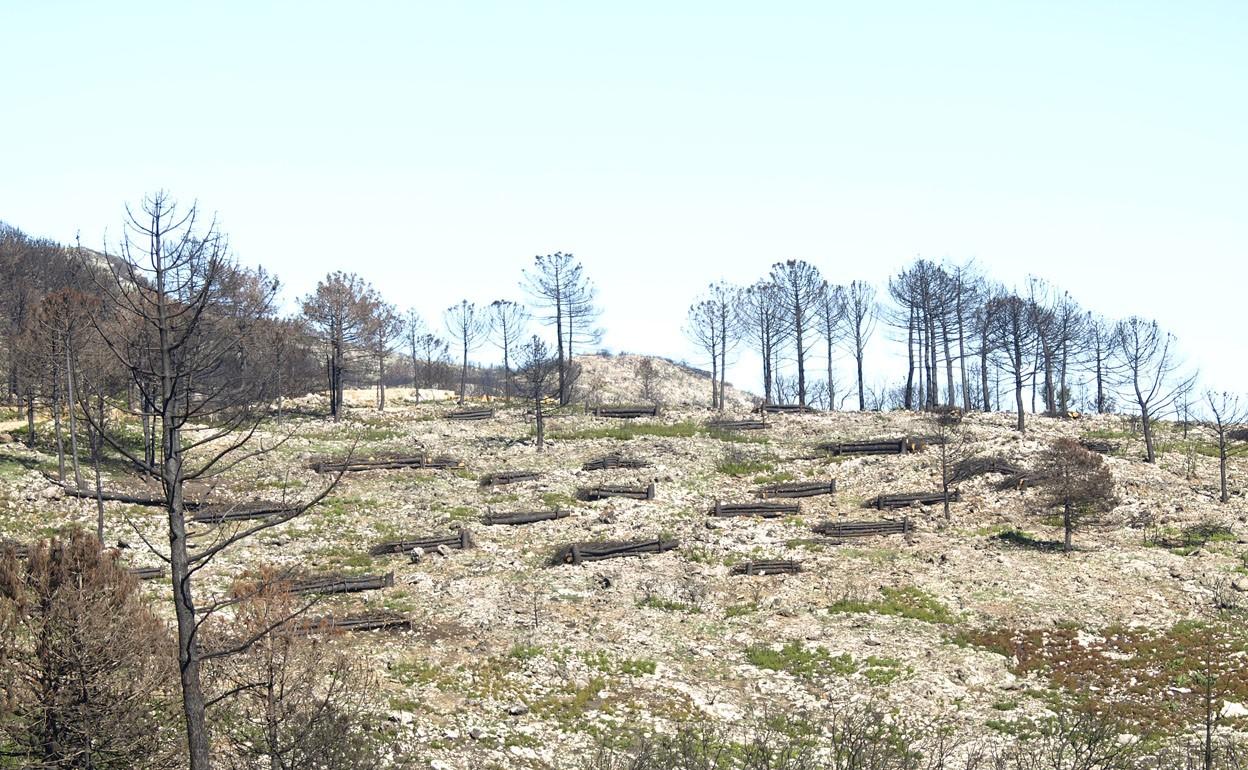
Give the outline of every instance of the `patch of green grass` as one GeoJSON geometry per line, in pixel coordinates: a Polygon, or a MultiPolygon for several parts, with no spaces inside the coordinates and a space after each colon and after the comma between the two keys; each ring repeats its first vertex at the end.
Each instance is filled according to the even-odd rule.
{"type": "Polygon", "coordinates": [[[758,611],[759,605],[755,602],[737,604],[728,606],[725,611],[725,617],[730,618],[743,616],[758,611]]]}
{"type": "Polygon", "coordinates": [[[531,660],[539,656],[543,653],[543,648],[537,645],[529,645],[516,643],[508,653],[511,658],[523,661],[531,660]]]}
{"type": "Polygon", "coordinates": [[[541,495],[541,500],[544,505],[549,508],[558,508],[569,507],[575,505],[576,501],[571,495],[561,492],[548,492],[541,495]]]}
{"type": "Polygon", "coordinates": [[[788,471],[782,471],[756,476],[753,480],[754,483],[762,485],[769,484],[777,484],[796,480],[796,476],[792,473],[788,471]]]}
{"type": "Polygon", "coordinates": [[[715,469],[718,473],[735,477],[765,473],[774,470],[774,464],[769,461],[756,458],[726,458],[718,463],[715,469]]]}
{"type": "Polygon", "coordinates": [[[747,648],[746,657],[751,664],[764,669],[787,672],[796,676],[807,679],[824,675],[851,676],[860,673],[871,685],[884,686],[909,673],[909,669],[894,658],[871,656],[863,661],[857,661],[848,653],[834,656],[822,647],[805,647],[801,641],[792,641],[777,650],[768,645],[758,645],[747,648]]]}
{"type": "Polygon", "coordinates": [[[835,602],[827,609],[833,613],[871,613],[915,619],[930,623],[950,625],[956,622],[957,618],[947,607],[934,597],[915,587],[903,587],[897,588],[883,587],[881,591],[881,599],[869,601],[845,597],[835,602]]]}
{"type": "Polygon", "coordinates": [[[1015,528],[1011,528],[994,535],[994,539],[1010,545],[1028,549],[1051,552],[1064,550],[1064,543],[1060,541],[1041,539],[1027,532],[1015,528]]]}

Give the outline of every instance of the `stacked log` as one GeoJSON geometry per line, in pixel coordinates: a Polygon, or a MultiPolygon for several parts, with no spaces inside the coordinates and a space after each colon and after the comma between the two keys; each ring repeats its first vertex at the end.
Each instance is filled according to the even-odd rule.
{"type": "Polygon", "coordinates": [[[129,569],[128,572],[139,580],[153,580],[165,577],[165,570],[161,567],[135,567],[129,569]]]}
{"type": "Polygon", "coordinates": [[[706,423],[707,429],[714,431],[724,431],[729,432],[753,430],[764,430],[770,428],[772,424],[762,420],[715,420],[706,423]]]}
{"type": "Polygon", "coordinates": [[[495,410],[492,408],[479,408],[477,409],[465,409],[449,412],[446,416],[447,419],[458,421],[478,421],[492,419],[495,415],[495,410]]]}
{"type": "Polygon", "coordinates": [[[311,464],[310,468],[318,473],[356,472],[375,470],[385,470],[415,468],[442,469],[456,469],[464,467],[463,461],[444,456],[434,457],[422,455],[413,457],[400,456],[376,459],[356,459],[336,461],[322,461],[311,464]]]}
{"type": "Polygon", "coordinates": [[[577,493],[577,498],[586,501],[596,501],[616,497],[620,497],[643,500],[654,500],[656,489],[654,482],[644,487],[612,486],[603,486],[579,489],[577,493]]]}
{"type": "Polygon", "coordinates": [[[561,509],[550,511],[519,512],[496,514],[491,513],[482,519],[484,525],[499,525],[516,526],[545,521],[556,520],[568,517],[570,515],[569,511],[561,509]]]}
{"type": "Polygon", "coordinates": [[[835,479],[826,481],[813,481],[777,484],[763,487],[757,491],[758,496],[762,498],[774,497],[779,498],[799,498],[834,494],[836,490],[835,479]]]}
{"type": "Polygon", "coordinates": [[[292,517],[300,512],[300,506],[286,503],[259,501],[250,501],[243,503],[205,506],[197,510],[192,517],[192,522],[204,524],[221,524],[229,522],[262,519],[277,516],[292,517]]]}
{"type": "Polygon", "coordinates": [[[717,500],[710,514],[716,517],[731,517],[744,516],[764,518],[776,518],[789,515],[796,515],[800,513],[800,504],[794,503],[774,503],[760,502],[725,504],[717,500]]]}
{"type": "Polygon", "coordinates": [[[798,404],[765,404],[755,409],[756,412],[780,414],[787,414],[810,413],[818,411],[811,407],[798,404]]]}
{"type": "Polygon", "coordinates": [[[897,454],[904,454],[913,449],[909,440],[905,438],[898,439],[887,439],[844,442],[827,442],[816,445],[817,450],[836,456],[882,455],[897,454]]]}
{"type": "Polygon", "coordinates": [[[334,574],[307,577],[294,581],[289,588],[291,592],[297,594],[329,594],[350,593],[381,589],[394,586],[394,572],[383,575],[374,575],[352,576],[334,574]]]}
{"type": "Polygon", "coordinates": [[[749,561],[734,565],[731,570],[731,575],[760,575],[793,574],[800,573],[802,569],[800,562],[784,560],[762,560],[758,561],[749,561]]]}
{"type": "Polygon", "coordinates": [[[484,475],[481,480],[481,486],[497,486],[536,480],[540,479],[540,474],[533,471],[505,471],[484,475]]]}
{"type": "Polygon", "coordinates": [[[886,520],[878,521],[831,521],[818,524],[812,530],[818,534],[825,535],[838,539],[863,537],[880,536],[909,533],[913,529],[911,521],[907,518],[899,521],[886,520]]]}
{"type": "Polygon", "coordinates": [[[584,542],[571,544],[560,549],[552,559],[552,564],[578,564],[615,558],[621,558],[668,551],[678,547],[678,541],[655,539],[653,540],[584,542]]]}
{"type": "Polygon", "coordinates": [[[342,617],[332,616],[295,620],[288,624],[289,630],[295,633],[304,634],[333,631],[345,631],[349,632],[379,630],[411,630],[411,622],[409,618],[398,613],[381,611],[342,617]]]}
{"type": "Polygon", "coordinates": [[[593,409],[593,415],[597,417],[631,419],[646,416],[654,417],[659,415],[659,411],[657,406],[600,406],[593,409]]]}
{"type": "MultiPolygon", "coordinates": [[[[923,505],[941,505],[947,500],[944,492],[920,492],[918,493],[883,494],[866,503],[864,507],[875,508],[881,510],[903,508],[916,504],[923,505]]],[[[953,490],[948,493],[947,498],[949,502],[957,502],[961,499],[958,490],[953,490]]]]}
{"type": "Polygon", "coordinates": [[[582,465],[582,470],[587,471],[614,469],[637,469],[644,468],[649,466],[649,462],[641,459],[625,458],[618,455],[607,455],[587,462],[582,465]]]}
{"type": "Polygon", "coordinates": [[[373,556],[392,554],[409,553],[417,549],[432,550],[442,546],[461,550],[471,548],[473,544],[470,533],[467,529],[461,529],[457,532],[449,535],[420,537],[380,543],[372,547],[368,553],[373,556]]]}

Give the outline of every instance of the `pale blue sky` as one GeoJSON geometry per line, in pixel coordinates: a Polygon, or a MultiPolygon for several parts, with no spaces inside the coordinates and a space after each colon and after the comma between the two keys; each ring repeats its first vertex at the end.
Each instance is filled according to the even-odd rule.
{"type": "Polygon", "coordinates": [[[1105,314],[1150,314],[1179,334],[1187,355],[1217,387],[1248,389],[1242,326],[1248,228],[1248,2],[494,3],[48,2],[1,3],[0,218],[33,234],[96,245],[119,228],[123,204],[159,187],[216,211],[241,260],[276,270],[294,299],[330,269],[357,270],[400,306],[415,306],[431,321],[452,301],[519,297],[519,272],[538,252],[574,251],[599,286],[608,347],[691,357],[679,330],[692,295],[713,278],[749,282],[780,258],[808,258],[833,281],[883,280],[914,256],[975,258],[1007,283],[1041,273],[1105,314]]]}

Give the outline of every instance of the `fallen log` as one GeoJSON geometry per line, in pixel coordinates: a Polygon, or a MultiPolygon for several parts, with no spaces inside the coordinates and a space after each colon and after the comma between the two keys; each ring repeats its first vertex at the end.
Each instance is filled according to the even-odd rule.
{"type": "Polygon", "coordinates": [[[717,500],[710,514],[716,517],[729,517],[746,516],[764,518],[775,518],[790,515],[796,515],[800,513],[800,504],[794,503],[772,503],[760,502],[725,504],[717,500]]]}
{"type": "Polygon", "coordinates": [[[290,587],[290,592],[297,594],[327,594],[350,593],[381,589],[394,586],[394,572],[383,575],[373,575],[351,576],[334,574],[330,575],[311,576],[294,581],[290,587]]]}
{"type": "Polygon", "coordinates": [[[818,524],[812,528],[815,533],[839,539],[849,538],[892,535],[897,534],[907,534],[912,531],[913,527],[909,518],[898,521],[889,520],[873,521],[831,521],[818,524]]]}
{"type": "Polygon", "coordinates": [[[718,420],[706,422],[707,429],[713,431],[724,431],[731,432],[735,431],[762,430],[770,428],[772,424],[765,421],[759,420],[718,420]]]}
{"type": "Polygon", "coordinates": [[[649,466],[649,462],[641,459],[626,458],[616,455],[607,455],[587,462],[582,465],[582,470],[588,471],[612,469],[637,469],[644,468],[649,466]]]}
{"type": "Polygon", "coordinates": [[[1023,475],[1023,469],[1001,458],[995,457],[985,458],[968,458],[957,463],[950,478],[951,483],[961,482],[981,475],[994,474],[1000,474],[1010,477],[1023,475]]]}
{"type": "Polygon", "coordinates": [[[654,417],[659,415],[659,410],[657,406],[602,406],[594,408],[593,415],[597,417],[631,419],[646,416],[654,417]]]}
{"type": "Polygon", "coordinates": [[[128,572],[140,580],[152,580],[164,578],[166,573],[162,567],[135,567],[129,569],[128,572]]]}
{"type": "Polygon", "coordinates": [[[314,462],[309,467],[317,473],[355,472],[375,470],[385,470],[415,468],[442,469],[456,469],[464,467],[464,463],[459,460],[444,456],[439,457],[420,456],[416,457],[398,457],[362,460],[336,460],[314,462]]]}
{"type": "Polygon", "coordinates": [[[785,560],[761,560],[759,561],[749,561],[734,565],[731,570],[732,575],[759,575],[794,574],[802,572],[801,562],[785,560]]]}
{"type": "Polygon", "coordinates": [[[293,620],[287,626],[292,633],[307,634],[337,631],[349,632],[379,630],[410,630],[411,622],[409,618],[398,613],[384,611],[343,617],[331,616],[293,620]]]}
{"type": "Polygon", "coordinates": [[[577,564],[608,559],[629,557],[652,553],[660,553],[678,548],[678,540],[653,540],[584,542],[571,544],[560,549],[552,559],[552,564],[577,564]]]}
{"type": "Polygon", "coordinates": [[[417,549],[432,550],[442,546],[464,550],[473,547],[471,535],[467,529],[461,529],[457,532],[449,535],[412,538],[380,543],[372,547],[368,553],[373,556],[392,554],[409,553],[417,549]]]}
{"type": "Polygon", "coordinates": [[[840,442],[827,442],[815,445],[816,450],[837,456],[876,455],[904,454],[915,449],[912,444],[906,437],[897,439],[888,439],[840,442]]]}
{"type": "Polygon", "coordinates": [[[484,475],[480,482],[482,486],[496,486],[535,480],[540,479],[540,474],[532,471],[505,471],[484,475]]]}
{"type": "MultiPolygon", "coordinates": [[[[864,506],[881,510],[889,509],[904,508],[916,503],[922,505],[935,505],[942,504],[947,500],[944,492],[921,492],[919,493],[883,494],[864,504],[864,506]]],[[[958,490],[951,490],[947,498],[949,502],[957,502],[961,499],[958,490]]]]}
{"type": "Polygon", "coordinates": [[[589,488],[583,488],[577,491],[577,498],[584,501],[594,501],[617,497],[645,500],[654,500],[656,490],[654,482],[645,487],[604,486],[589,488]]]}
{"type": "Polygon", "coordinates": [[[486,525],[505,525],[514,526],[559,519],[567,518],[570,514],[567,510],[557,509],[553,511],[518,512],[498,514],[489,514],[482,519],[482,523],[486,525]]]}
{"type": "Polygon", "coordinates": [[[760,498],[776,497],[781,498],[799,498],[834,494],[836,490],[835,479],[826,481],[817,481],[786,483],[772,485],[763,487],[756,491],[760,498]]]}
{"type": "Polygon", "coordinates": [[[449,412],[446,416],[447,419],[458,421],[476,421],[492,419],[495,415],[495,410],[492,408],[483,408],[481,409],[467,409],[449,412]]]}
{"type": "Polygon", "coordinates": [[[192,522],[204,524],[220,524],[228,522],[261,519],[277,516],[287,516],[292,517],[300,512],[301,508],[298,504],[258,501],[251,501],[246,503],[230,504],[219,504],[203,507],[197,510],[192,517],[192,522]]]}
{"type": "Polygon", "coordinates": [[[818,411],[811,407],[798,404],[764,404],[753,411],[763,413],[783,413],[787,414],[808,413],[813,413],[818,411]]]}

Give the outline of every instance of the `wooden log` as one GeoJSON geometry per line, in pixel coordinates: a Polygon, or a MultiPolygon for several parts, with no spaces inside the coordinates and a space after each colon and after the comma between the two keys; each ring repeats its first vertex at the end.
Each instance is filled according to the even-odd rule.
{"type": "Polygon", "coordinates": [[[765,404],[760,407],[755,409],[754,412],[771,413],[797,414],[800,413],[812,413],[816,411],[814,408],[797,404],[765,404]]]}
{"type": "Polygon", "coordinates": [[[373,575],[351,576],[334,574],[307,577],[295,581],[291,584],[290,591],[296,594],[327,594],[350,593],[381,589],[394,586],[394,572],[383,575],[373,575]]]}
{"type": "Polygon", "coordinates": [[[573,543],[560,549],[552,559],[552,564],[577,564],[614,558],[622,558],[669,551],[678,547],[678,540],[655,540],[585,542],[573,543]]]}
{"type": "Polygon", "coordinates": [[[594,408],[593,415],[597,417],[631,419],[646,416],[658,416],[659,411],[657,406],[602,406],[594,408]]]}
{"type": "Polygon", "coordinates": [[[476,421],[492,419],[495,415],[495,410],[492,408],[484,408],[482,409],[467,409],[449,412],[446,416],[447,419],[459,421],[476,421]]]}
{"type": "Polygon", "coordinates": [[[845,442],[827,442],[816,445],[817,450],[836,456],[875,455],[903,454],[911,450],[907,439],[891,439],[845,442]]]}
{"type": "Polygon", "coordinates": [[[566,518],[571,514],[567,511],[559,509],[552,511],[518,512],[499,514],[489,514],[481,520],[484,525],[503,525],[514,526],[559,519],[566,518]]]}
{"type": "Polygon", "coordinates": [[[1095,439],[1084,439],[1079,442],[1081,446],[1090,451],[1105,455],[1110,454],[1119,450],[1120,445],[1116,443],[1112,443],[1108,441],[1095,439]]]}
{"type": "Polygon", "coordinates": [[[378,630],[411,630],[411,621],[406,616],[391,612],[374,612],[372,613],[344,616],[330,616],[293,620],[287,626],[291,632],[303,635],[322,632],[341,631],[352,632],[378,630]]]}
{"type": "Polygon", "coordinates": [[[649,462],[641,459],[626,458],[616,455],[607,455],[587,462],[582,465],[582,470],[588,471],[612,469],[637,469],[644,468],[649,466],[649,462]]]}
{"type": "MultiPolygon", "coordinates": [[[[165,497],[148,494],[135,494],[105,489],[99,492],[98,497],[104,501],[151,507],[164,507],[166,503],[165,497]]],[[[80,488],[66,483],[62,483],[57,479],[45,473],[45,478],[60,489],[65,496],[70,497],[93,500],[97,499],[97,491],[93,488],[80,488]]],[[[204,504],[200,501],[193,499],[184,499],[184,509],[193,510],[204,504]]]]}
{"type": "Polygon", "coordinates": [[[462,461],[444,456],[438,457],[420,456],[418,457],[398,457],[362,460],[321,461],[313,463],[308,467],[318,473],[356,472],[375,470],[385,470],[415,468],[442,469],[456,469],[465,467],[462,461]]]}
{"type": "Polygon", "coordinates": [[[654,482],[645,487],[605,486],[579,489],[577,493],[578,499],[589,501],[594,501],[617,497],[646,500],[651,500],[655,498],[656,488],[654,482]]]}
{"type": "Polygon", "coordinates": [[[764,430],[771,427],[771,423],[760,420],[719,420],[706,422],[707,429],[713,431],[726,431],[730,432],[754,430],[764,430]]]}
{"type": "Polygon", "coordinates": [[[734,565],[731,570],[732,575],[760,575],[793,574],[799,573],[803,570],[800,562],[784,560],[762,560],[758,561],[749,561],[734,565]]]}
{"type": "Polygon", "coordinates": [[[497,486],[536,480],[540,479],[540,474],[533,471],[504,471],[486,475],[482,478],[480,482],[482,486],[497,486]]]}
{"type": "Polygon", "coordinates": [[[427,536],[380,543],[372,547],[368,553],[373,556],[392,554],[409,553],[417,549],[432,550],[440,546],[464,550],[473,547],[473,542],[469,532],[466,528],[460,530],[456,533],[440,536],[427,536]]]}
{"type": "Polygon", "coordinates": [[[899,521],[888,520],[876,521],[831,521],[818,524],[813,527],[813,531],[819,534],[841,539],[849,538],[892,535],[909,533],[913,529],[911,521],[907,518],[899,521]]]}
{"type": "MultiPolygon", "coordinates": [[[[882,494],[866,503],[865,507],[875,508],[880,510],[901,508],[908,507],[913,504],[917,503],[921,505],[934,505],[943,504],[947,499],[943,492],[920,492],[918,493],[882,494]]],[[[959,490],[950,490],[948,497],[948,502],[956,502],[960,500],[959,490]]]]}
{"type": "Polygon", "coordinates": [[[293,516],[299,512],[300,506],[296,504],[260,501],[250,501],[243,503],[205,506],[197,510],[192,517],[192,522],[204,524],[220,524],[228,522],[261,519],[277,516],[293,516]]]}
{"type": "Polygon", "coordinates": [[[717,500],[710,514],[716,517],[733,517],[744,516],[764,518],[776,518],[789,515],[796,515],[800,513],[800,504],[794,503],[776,503],[760,502],[725,504],[717,500]]]}
{"type": "Polygon", "coordinates": [[[760,498],[799,498],[834,494],[836,490],[835,480],[776,484],[760,488],[757,493],[760,498]]]}
{"type": "Polygon", "coordinates": [[[164,578],[166,573],[162,567],[134,567],[129,569],[128,572],[140,580],[152,580],[164,578]]]}

